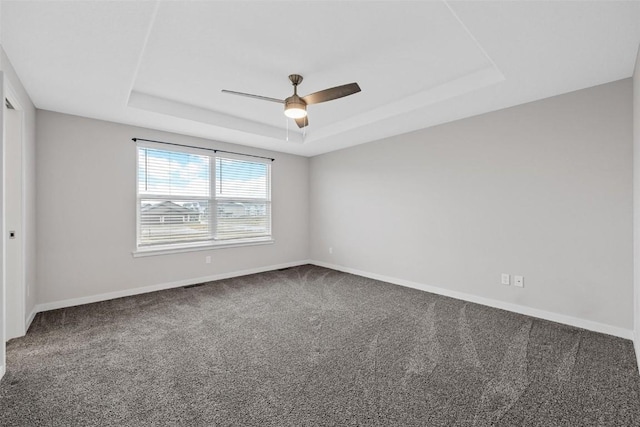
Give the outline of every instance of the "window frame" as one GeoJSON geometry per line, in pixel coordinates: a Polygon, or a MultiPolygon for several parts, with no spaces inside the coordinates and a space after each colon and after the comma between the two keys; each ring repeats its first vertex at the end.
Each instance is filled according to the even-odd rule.
{"type": "Polygon", "coordinates": [[[168,254],[236,247],[274,244],[272,224],[272,199],[271,195],[272,187],[272,163],[271,159],[254,158],[230,153],[221,153],[205,148],[178,146],[165,147],[165,144],[145,141],[137,141],[135,147],[136,168],[135,172],[136,202],[136,233],[135,237],[136,243],[135,249],[132,253],[134,257],[168,254]],[[209,197],[199,196],[149,195],[140,193],[140,166],[139,157],[140,149],[150,149],[163,151],[198,155],[208,157],[209,165],[209,197]],[[142,199],[203,201],[207,201],[209,205],[209,214],[210,228],[208,238],[198,241],[159,243],[155,244],[141,244],[141,203],[142,199]],[[266,198],[245,198],[217,197],[217,172],[216,167],[217,159],[237,160],[246,162],[261,163],[267,165],[266,198]],[[219,200],[234,201],[264,202],[268,213],[267,217],[269,234],[264,236],[236,238],[232,239],[216,239],[218,220],[218,204],[219,200]]]}

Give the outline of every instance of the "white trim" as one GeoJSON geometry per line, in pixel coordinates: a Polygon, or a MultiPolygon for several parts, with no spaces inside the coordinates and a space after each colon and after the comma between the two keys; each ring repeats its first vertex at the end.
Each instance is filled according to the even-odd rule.
{"type": "MultiPolygon", "coordinates": [[[[4,84],[5,88],[4,99],[8,100],[13,107],[14,111],[20,115],[20,176],[21,184],[20,191],[21,211],[19,227],[19,234],[17,237],[21,242],[21,255],[22,267],[18,273],[19,277],[18,290],[20,300],[18,304],[19,315],[18,317],[22,320],[18,326],[19,331],[19,335],[13,337],[5,336],[5,339],[19,338],[25,335],[27,330],[27,326],[24,322],[26,313],[27,297],[27,284],[26,280],[27,266],[27,226],[26,217],[27,213],[26,198],[26,157],[25,152],[26,148],[25,139],[27,130],[26,127],[26,119],[24,109],[14,88],[9,79],[5,79],[4,84]]],[[[3,117],[3,124],[6,124],[6,117],[3,117]]],[[[3,137],[6,137],[6,128],[3,132],[3,137]]],[[[5,246],[4,257],[7,255],[5,246]]],[[[5,170],[1,171],[4,175],[5,170]]],[[[6,238],[5,234],[2,238],[6,238]]]]}
{"type": "MultiPolygon", "coordinates": [[[[457,291],[447,289],[443,287],[423,284],[406,280],[363,271],[320,261],[310,260],[311,264],[361,276],[394,284],[470,302],[517,313],[538,318],[615,336],[627,339],[634,340],[634,330],[614,326],[561,314],[507,302],[497,300],[457,291]]],[[[638,340],[635,340],[636,344],[636,352],[638,355],[638,340]]]]}
{"type": "Polygon", "coordinates": [[[38,311],[37,312],[37,307],[34,307],[26,320],[25,327],[25,336],[28,331],[38,311]]]}
{"type": "MultiPolygon", "coordinates": [[[[4,104],[0,110],[0,125],[1,129],[0,142],[0,289],[0,321],[2,324],[0,326],[0,378],[4,375],[6,363],[6,343],[7,339],[6,324],[6,305],[6,252],[5,231],[6,227],[5,222],[4,181],[5,169],[5,133],[6,131],[4,123],[5,119],[4,114],[5,109],[4,104]]],[[[4,71],[0,70],[0,98],[4,103],[5,95],[5,83],[7,79],[4,71]]],[[[0,46],[0,54],[2,52],[0,46]]]]}
{"type": "Polygon", "coordinates": [[[233,243],[200,244],[192,246],[188,246],[174,247],[170,248],[164,247],[142,247],[137,250],[132,252],[132,257],[143,257],[161,255],[174,254],[188,252],[208,250],[213,250],[227,248],[250,246],[267,245],[274,244],[276,240],[270,239],[266,240],[260,240],[237,242],[233,243]]]}
{"type": "Polygon", "coordinates": [[[639,370],[640,368],[640,335],[639,337],[640,331],[635,330],[633,334],[634,338],[633,337],[634,348],[637,362],[637,366],[639,370]]]}
{"type": "Polygon", "coordinates": [[[312,263],[308,260],[300,260],[286,263],[261,267],[226,273],[222,273],[210,276],[187,279],[177,281],[118,291],[52,302],[36,305],[34,312],[40,312],[57,309],[92,303],[141,294],[185,286],[207,282],[237,277],[303,265],[312,263]]]}

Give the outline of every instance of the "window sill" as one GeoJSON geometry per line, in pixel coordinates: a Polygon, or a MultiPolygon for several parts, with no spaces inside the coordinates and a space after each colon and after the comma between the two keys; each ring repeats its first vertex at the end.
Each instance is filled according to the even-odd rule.
{"type": "Polygon", "coordinates": [[[160,246],[141,248],[139,248],[131,253],[134,258],[141,257],[164,255],[181,253],[229,248],[250,246],[265,245],[276,243],[272,238],[262,240],[252,240],[218,243],[195,244],[189,245],[160,246]]]}

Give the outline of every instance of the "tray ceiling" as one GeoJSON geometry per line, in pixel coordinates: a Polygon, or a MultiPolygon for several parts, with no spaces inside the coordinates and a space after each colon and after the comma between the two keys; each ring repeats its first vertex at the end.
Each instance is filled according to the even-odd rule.
{"type": "Polygon", "coordinates": [[[41,108],[297,154],[313,155],[631,76],[640,37],[640,4],[632,2],[509,2],[379,1],[375,2],[215,1],[138,1],[116,2],[2,1],[1,43],[37,107],[41,108]],[[305,77],[298,91],[303,94],[354,81],[360,83],[362,93],[309,107],[310,126],[302,131],[284,117],[281,105],[221,93],[222,88],[283,99],[293,92],[287,76],[295,72],[305,77]]]}

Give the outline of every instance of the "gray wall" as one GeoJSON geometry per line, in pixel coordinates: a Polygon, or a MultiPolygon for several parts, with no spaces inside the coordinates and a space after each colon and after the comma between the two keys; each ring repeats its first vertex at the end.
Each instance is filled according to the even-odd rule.
{"type": "Polygon", "coordinates": [[[37,119],[38,214],[38,302],[42,304],[221,274],[304,260],[308,259],[308,158],[265,151],[63,114],[38,110],[37,119]],[[272,170],[272,196],[273,230],[275,244],[136,258],[131,257],[136,244],[135,193],[136,148],[132,136],[276,157],[272,170]],[[212,264],[204,264],[206,255],[212,255],[212,264]]]}
{"type": "Polygon", "coordinates": [[[322,262],[560,314],[631,330],[633,321],[632,192],[632,81],[627,79],[311,158],[310,174],[311,258],[322,262]],[[525,276],[525,289],[500,285],[501,272],[525,276]]]}

